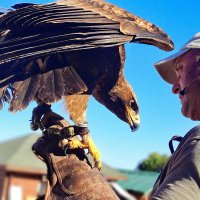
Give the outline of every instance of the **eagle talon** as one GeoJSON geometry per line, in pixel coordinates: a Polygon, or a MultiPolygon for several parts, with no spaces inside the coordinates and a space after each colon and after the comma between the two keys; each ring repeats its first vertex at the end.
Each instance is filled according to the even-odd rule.
{"type": "Polygon", "coordinates": [[[67,152],[69,148],[69,145],[65,145],[67,146],[64,146],[63,151],[64,149],[64,154],[67,155],[67,152]]]}
{"type": "Polygon", "coordinates": [[[102,162],[100,161],[95,161],[95,167],[99,169],[99,171],[102,167],[102,162]]]}
{"type": "Polygon", "coordinates": [[[100,160],[101,160],[100,158],[100,154],[90,135],[91,134],[87,134],[85,135],[81,135],[82,139],[82,140],[75,138],[71,138],[69,141],[69,149],[73,149],[78,148],[88,149],[89,152],[93,158],[95,163],[95,167],[98,167],[96,168],[101,169],[102,164],[100,160]]]}

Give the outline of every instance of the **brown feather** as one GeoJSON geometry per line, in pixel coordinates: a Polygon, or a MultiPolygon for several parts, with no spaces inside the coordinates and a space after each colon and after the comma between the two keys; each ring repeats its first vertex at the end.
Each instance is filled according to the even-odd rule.
{"type": "MultiPolygon", "coordinates": [[[[106,47],[120,45],[127,42],[139,42],[154,45],[165,50],[173,50],[173,44],[167,34],[153,24],[114,5],[100,0],[61,0],[56,3],[44,5],[36,5],[23,6],[19,9],[5,14],[0,18],[0,28],[3,32],[9,30],[9,33],[5,37],[4,42],[0,43],[1,54],[0,54],[0,67],[2,71],[5,70],[1,65],[18,60],[18,62],[43,56],[55,54],[55,52],[61,52],[79,50],[100,47],[106,47]]],[[[1,79],[5,78],[16,72],[14,71],[9,71],[10,73],[1,79]]],[[[20,63],[20,68],[23,68],[20,63]]]]}
{"type": "Polygon", "coordinates": [[[169,51],[173,49],[173,44],[169,45],[169,43],[170,39],[166,33],[165,33],[159,28],[153,24],[141,18],[122,9],[112,4],[105,2],[102,0],[58,0],[57,4],[60,5],[74,6],[78,8],[80,8],[91,11],[94,13],[97,13],[106,18],[114,21],[120,23],[120,31],[126,35],[131,35],[136,36],[134,39],[136,42],[139,35],[138,42],[142,42],[142,38],[147,44],[149,43],[159,47],[160,48],[169,51]]]}
{"type": "Polygon", "coordinates": [[[10,104],[10,106],[9,110],[13,112],[14,111],[22,110],[26,108],[32,100],[34,100],[36,94],[40,79],[40,74],[33,76],[32,77],[27,79],[24,81],[20,82],[16,84],[15,83],[15,88],[17,88],[15,91],[14,96],[10,104]]]}
{"type": "Polygon", "coordinates": [[[41,77],[38,90],[37,97],[39,99],[46,103],[55,102],[54,99],[55,101],[55,88],[53,84],[54,84],[54,75],[53,71],[50,71],[46,73],[41,75],[41,77]]]}
{"type": "Polygon", "coordinates": [[[69,95],[64,97],[65,107],[66,107],[68,112],[69,112],[70,118],[72,120],[77,124],[82,124],[87,122],[86,115],[86,111],[88,103],[90,96],[91,95],[86,95],[80,94],[82,95],[69,95]]]}
{"type": "Polygon", "coordinates": [[[62,75],[64,82],[64,95],[75,94],[80,94],[86,92],[88,88],[87,87],[83,81],[77,73],[72,67],[67,67],[62,69],[62,75]]]}

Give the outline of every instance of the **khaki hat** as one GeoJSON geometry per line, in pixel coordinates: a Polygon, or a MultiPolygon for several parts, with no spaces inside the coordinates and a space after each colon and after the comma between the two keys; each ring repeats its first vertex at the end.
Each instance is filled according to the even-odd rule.
{"type": "Polygon", "coordinates": [[[174,68],[175,61],[178,57],[183,55],[189,51],[189,50],[194,49],[200,49],[200,32],[199,32],[190,40],[176,53],[154,64],[155,67],[163,79],[167,82],[171,84],[173,84],[175,83],[177,78],[174,68]]]}

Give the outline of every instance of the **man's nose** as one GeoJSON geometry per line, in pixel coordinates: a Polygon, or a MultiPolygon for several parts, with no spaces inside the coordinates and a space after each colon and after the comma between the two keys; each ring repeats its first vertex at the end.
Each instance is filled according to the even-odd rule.
{"type": "Polygon", "coordinates": [[[179,94],[181,90],[180,85],[178,82],[176,83],[172,86],[172,93],[177,94],[179,94]]]}

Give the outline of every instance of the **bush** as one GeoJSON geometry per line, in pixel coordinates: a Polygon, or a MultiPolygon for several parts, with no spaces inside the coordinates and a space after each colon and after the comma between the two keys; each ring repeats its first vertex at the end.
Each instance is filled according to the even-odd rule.
{"type": "Polygon", "coordinates": [[[138,169],[142,170],[151,171],[159,172],[163,167],[169,158],[169,156],[164,154],[165,155],[162,155],[158,153],[154,152],[155,153],[151,153],[148,158],[144,160],[138,165],[138,169]]]}

